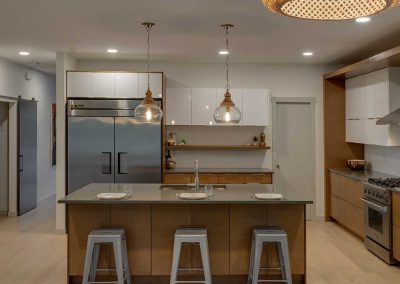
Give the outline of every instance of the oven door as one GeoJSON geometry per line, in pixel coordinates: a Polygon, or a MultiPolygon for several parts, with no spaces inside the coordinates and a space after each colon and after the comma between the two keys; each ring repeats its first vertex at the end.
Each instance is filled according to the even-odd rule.
{"type": "Polygon", "coordinates": [[[365,205],[365,226],[366,236],[383,246],[390,251],[391,247],[391,206],[386,205],[382,204],[370,199],[362,198],[365,205]]]}

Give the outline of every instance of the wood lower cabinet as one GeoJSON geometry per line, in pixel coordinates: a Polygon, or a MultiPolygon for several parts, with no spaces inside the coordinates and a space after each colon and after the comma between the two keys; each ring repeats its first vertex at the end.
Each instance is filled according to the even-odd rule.
{"type": "Polygon", "coordinates": [[[330,172],[330,184],[331,194],[330,205],[331,203],[330,217],[334,219],[356,235],[361,238],[365,238],[364,217],[364,205],[361,199],[363,195],[363,186],[361,182],[335,173],[330,172]]]}
{"type": "MultiPolygon", "coordinates": [[[[209,184],[245,184],[249,183],[266,184],[272,184],[273,178],[272,173],[252,173],[236,174],[214,173],[205,173],[199,175],[200,183],[209,184]]],[[[186,184],[194,182],[194,175],[187,173],[183,174],[179,174],[166,173],[164,176],[164,184],[186,184]]]]}
{"type": "Polygon", "coordinates": [[[393,225],[393,255],[396,260],[400,261],[400,193],[393,193],[392,195],[392,199],[393,203],[392,205],[393,225]]]}

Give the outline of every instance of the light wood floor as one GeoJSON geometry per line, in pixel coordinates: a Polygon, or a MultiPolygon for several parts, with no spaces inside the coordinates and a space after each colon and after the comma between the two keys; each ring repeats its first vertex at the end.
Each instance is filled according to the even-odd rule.
{"type": "MultiPolygon", "coordinates": [[[[66,284],[66,236],[54,235],[55,219],[55,198],[50,198],[40,204],[38,208],[19,218],[12,218],[0,217],[0,284],[66,284]]],[[[363,243],[333,223],[319,222],[307,222],[308,253],[307,258],[308,265],[307,270],[309,284],[370,284],[389,284],[400,283],[400,268],[388,266],[364,248],[363,243]]]]}

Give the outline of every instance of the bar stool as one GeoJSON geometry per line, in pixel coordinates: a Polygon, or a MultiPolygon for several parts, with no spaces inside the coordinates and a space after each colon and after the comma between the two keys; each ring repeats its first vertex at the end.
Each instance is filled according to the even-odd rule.
{"type": "Polygon", "coordinates": [[[183,283],[202,283],[211,284],[212,282],[211,276],[209,256],[208,243],[207,230],[199,228],[182,228],[176,230],[174,239],[174,243],[173,258],[171,272],[170,284],[183,283]],[[204,276],[204,281],[177,281],[178,271],[185,270],[200,270],[198,269],[181,269],[178,267],[181,253],[181,247],[185,244],[198,244],[200,247],[203,268],[204,276]]]}
{"type": "Polygon", "coordinates": [[[123,283],[131,284],[126,244],[125,233],[124,229],[96,229],[89,234],[84,269],[83,284],[96,283],[108,283],[125,284],[123,283]],[[113,247],[115,259],[116,269],[97,269],[100,249],[100,245],[111,244],[113,247]],[[117,277],[117,281],[111,282],[110,281],[104,282],[96,282],[95,280],[97,271],[116,271],[117,277]]]}
{"type": "Polygon", "coordinates": [[[260,282],[278,282],[292,284],[292,280],[288,244],[287,235],[285,231],[281,229],[277,228],[268,228],[264,229],[254,229],[253,232],[251,252],[248,280],[248,284],[256,284],[260,282]],[[268,243],[276,244],[278,249],[279,258],[280,264],[280,268],[260,268],[261,257],[263,248],[263,245],[268,243]],[[282,280],[259,280],[259,269],[265,270],[272,269],[279,269],[281,272],[282,280]]]}

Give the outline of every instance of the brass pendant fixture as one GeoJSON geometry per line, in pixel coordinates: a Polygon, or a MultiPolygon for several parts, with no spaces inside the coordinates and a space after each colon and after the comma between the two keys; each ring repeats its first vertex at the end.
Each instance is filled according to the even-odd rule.
{"type": "Polygon", "coordinates": [[[135,118],[137,122],[142,123],[159,123],[162,119],[163,113],[160,107],[157,102],[153,99],[151,90],[150,89],[150,32],[155,23],[146,22],[142,24],[146,29],[147,33],[147,85],[148,87],[144,98],[139,106],[135,110],[135,118]]]}
{"type": "Polygon", "coordinates": [[[226,84],[224,98],[220,105],[214,112],[214,119],[216,123],[231,124],[238,124],[241,119],[241,111],[236,107],[231,98],[229,80],[229,30],[234,26],[230,24],[225,24],[221,26],[225,31],[226,35],[226,84]]]}
{"type": "Polygon", "coordinates": [[[297,18],[313,20],[333,20],[333,21],[354,19],[373,15],[382,12],[398,5],[400,5],[400,0],[261,0],[264,5],[270,10],[275,13],[286,16],[297,18]]]}

